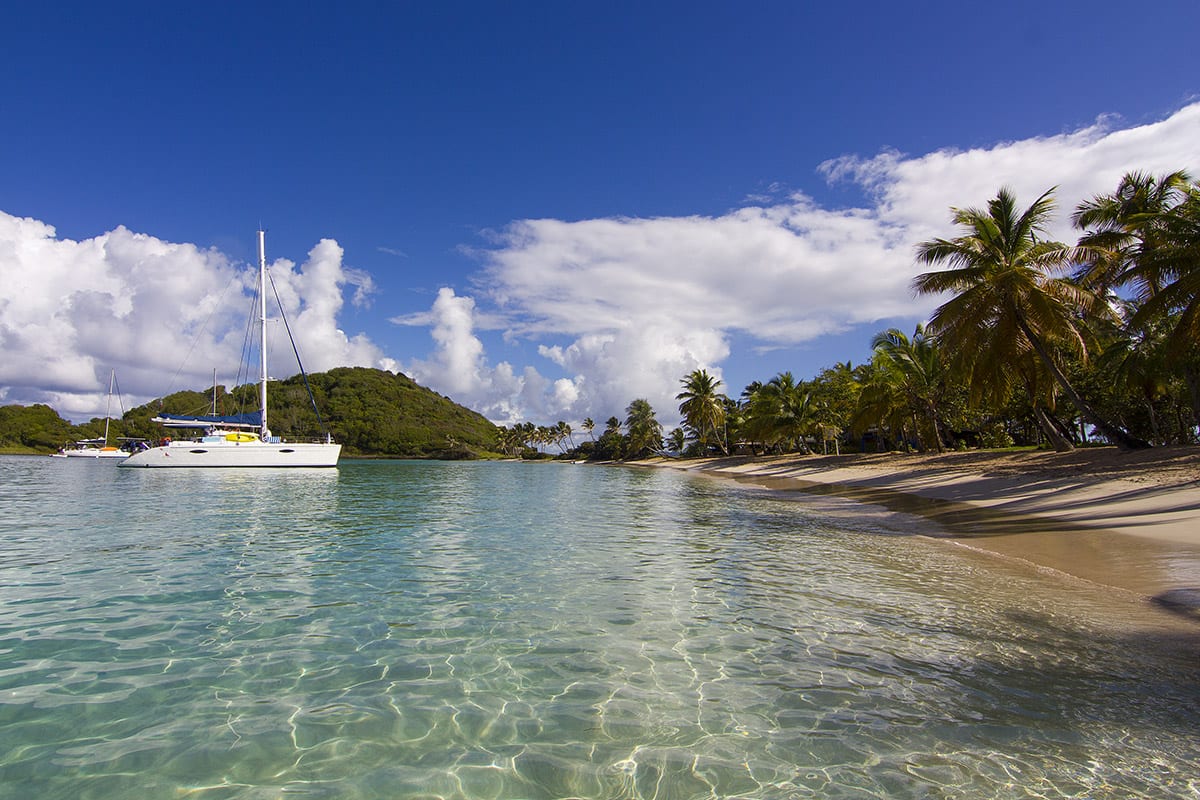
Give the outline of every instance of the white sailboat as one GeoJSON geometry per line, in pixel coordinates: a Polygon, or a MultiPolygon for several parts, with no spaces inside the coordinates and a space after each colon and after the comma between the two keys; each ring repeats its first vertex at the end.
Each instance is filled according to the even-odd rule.
{"type": "Polygon", "coordinates": [[[267,332],[265,236],[261,229],[258,233],[259,274],[259,313],[261,337],[259,412],[232,416],[196,416],[184,417],[164,414],[152,420],[170,428],[203,429],[203,435],[190,439],[165,439],[157,446],[141,450],[120,463],[120,467],[166,468],[197,467],[336,467],[341,447],[328,436],[321,442],[289,442],[269,432],[267,412],[267,385],[268,381],[266,336],[267,332]]]}
{"type": "Polygon", "coordinates": [[[105,430],[103,438],[79,440],[69,447],[65,447],[53,455],[57,457],[121,459],[127,458],[131,453],[127,450],[121,449],[108,443],[111,417],[111,402],[115,384],[115,368],[110,373],[110,383],[105,420],[105,430]]]}

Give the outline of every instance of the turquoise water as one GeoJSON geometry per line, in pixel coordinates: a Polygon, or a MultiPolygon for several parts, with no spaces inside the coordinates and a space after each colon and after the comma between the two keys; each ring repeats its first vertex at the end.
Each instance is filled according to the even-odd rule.
{"type": "Polygon", "coordinates": [[[1196,798],[1200,793],[1200,668],[1194,628],[1158,628],[1160,612],[1094,587],[911,535],[880,535],[881,517],[789,499],[674,471],[501,463],[344,462],[337,471],[136,471],[84,460],[0,457],[0,798],[1056,798],[1196,798]]]}

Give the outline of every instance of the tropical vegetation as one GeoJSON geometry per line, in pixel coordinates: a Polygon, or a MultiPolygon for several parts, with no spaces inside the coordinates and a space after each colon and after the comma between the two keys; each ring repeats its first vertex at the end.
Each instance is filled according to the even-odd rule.
{"type": "Polygon", "coordinates": [[[728,454],[728,433],[726,425],[727,398],[717,390],[723,382],[703,369],[697,369],[681,380],[682,390],[675,398],[681,401],[679,408],[686,428],[695,439],[700,450],[705,453],[711,447],[716,447],[728,454]]]}
{"type": "MultiPolygon", "coordinates": [[[[1112,444],[1127,449],[1170,444],[1197,444],[1200,430],[1200,187],[1183,171],[1157,177],[1130,172],[1113,192],[1081,201],[1070,218],[1080,233],[1074,245],[1053,241],[1046,233],[1056,209],[1053,188],[1024,208],[1010,189],[1001,188],[985,208],[950,209],[954,233],[919,244],[913,257],[929,269],[913,279],[914,293],[943,299],[929,320],[910,333],[892,327],[873,336],[871,360],[862,364],[839,363],[804,381],[785,371],[747,386],[735,401],[721,391],[722,379],[700,368],[681,378],[678,411],[683,423],[664,438],[663,445],[676,455],[790,452],[911,449],[940,452],[948,448],[1038,446],[1065,450],[1086,444],[1112,444]]],[[[615,416],[597,442],[586,442],[567,457],[632,458],[646,454],[628,419],[625,433],[615,416]]]]}

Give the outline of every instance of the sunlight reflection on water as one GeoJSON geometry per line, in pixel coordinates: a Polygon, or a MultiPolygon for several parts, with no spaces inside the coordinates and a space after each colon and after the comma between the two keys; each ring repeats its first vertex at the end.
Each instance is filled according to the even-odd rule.
{"type": "Polygon", "coordinates": [[[1196,797],[1194,766],[1200,759],[1196,629],[1121,597],[921,538],[872,536],[869,522],[679,473],[533,464],[345,462],[336,471],[130,471],[80,460],[0,458],[0,601],[0,797],[249,797],[661,798],[749,797],[1196,797]]]}

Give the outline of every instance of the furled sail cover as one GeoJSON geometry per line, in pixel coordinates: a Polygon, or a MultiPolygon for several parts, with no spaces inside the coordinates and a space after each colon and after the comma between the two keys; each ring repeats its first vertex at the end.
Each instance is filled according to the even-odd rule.
{"type": "Polygon", "coordinates": [[[161,414],[151,420],[169,427],[241,427],[256,428],[261,427],[262,419],[260,410],[248,413],[225,416],[210,416],[161,414]]]}

